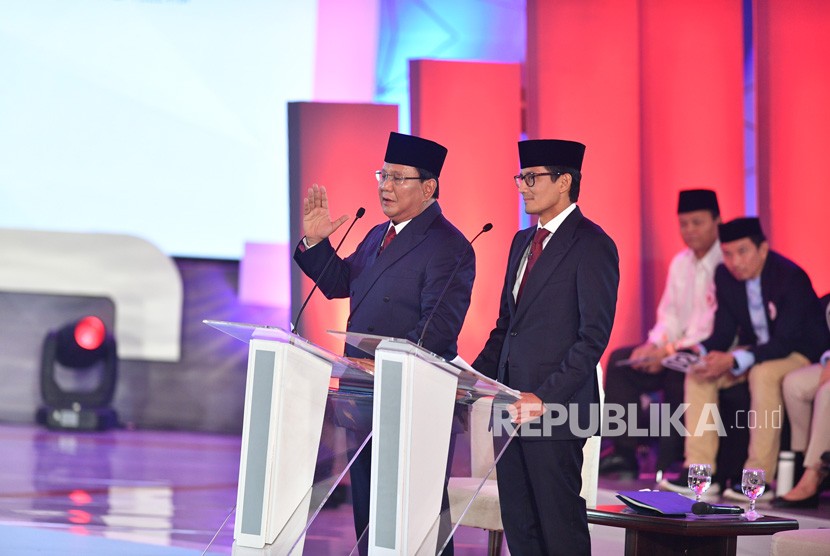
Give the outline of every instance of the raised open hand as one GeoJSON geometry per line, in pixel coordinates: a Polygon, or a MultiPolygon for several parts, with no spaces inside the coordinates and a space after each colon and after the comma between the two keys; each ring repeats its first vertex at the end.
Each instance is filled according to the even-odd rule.
{"type": "Polygon", "coordinates": [[[348,215],[343,215],[335,221],[331,221],[328,205],[327,193],[325,187],[314,184],[308,191],[307,197],[303,201],[303,222],[304,232],[308,245],[312,246],[328,237],[349,219],[348,215]]]}

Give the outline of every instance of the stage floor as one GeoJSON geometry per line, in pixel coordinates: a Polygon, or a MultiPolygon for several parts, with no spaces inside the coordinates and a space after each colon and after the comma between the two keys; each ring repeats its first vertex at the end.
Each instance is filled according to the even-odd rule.
{"type": "MultiPolygon", "coordinates": [[[[240,442],[240,437],[182,432],[117,430],[95,433],[54,432],[32,425],[0,425],[0,555],[9,556],[40,554],[146,556],[183,556],[231,554],[240,442]]],[[[321,511],[318,526],[307,536],[305,553],[317,556],[347,554],[355,542],[349,504],[321,511]]],[[[594,555],[618,554],[623,552],[624,536],[621,529],[594,526],[591,533],[594,555]]],[[[487,532],[461,527],[455,537],[456,554],[463,556],[487,554],[487,532]]],[[[599,504],[616,504],[615,490],[653,487],[653,483],[644,477],[638,482],[612,483],[602,480],[598,500],[599,504]]],[[[799,519],[802,528],[830,527],[828,499],[819,510],[785,514],[799,519]]],[[[739,555],[769,555],[770,537],[741,537],[738,543],[739,555]]]]}

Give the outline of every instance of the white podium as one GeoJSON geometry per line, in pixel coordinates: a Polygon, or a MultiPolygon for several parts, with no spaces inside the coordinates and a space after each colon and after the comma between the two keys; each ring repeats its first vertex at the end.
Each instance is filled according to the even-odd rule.
{"type": "MultiPolygon", "coordinates": [[[[306,532],[330,494],[345,474],[351,461],[341,470],[329,464],[337,453],[321,454],[322,431],[338,426],[325,421],[334,418],[328,406],[333,397],[367,399],[371,397],[373,377],[358,364],[327,351],[298,336],[274,327],[215,321],[203,322],[249,344],[249,351],[234,538],[234,554],[302,554],[306,532]]],[[[356,440],[358,445],[345,447],[346,453],[357,455],[369,436],[356,440]]]]}
{"type": "Polygon", "coordinates": [[[448,509],[442,511],[441,502],[448,469],[448,455],[456,404],[466,405],[483,396],[493,396],[506,404],[518,398],[519,393],[473,370],[452,364],[406,340],[363,334],[329,331],[344,337],[347,343],[375,356],[375,376],[372,427],[372,477],[370,507],[370,524],[365,541],[370,556],[437,554],[443,550],[452,535],[448,509]]]}

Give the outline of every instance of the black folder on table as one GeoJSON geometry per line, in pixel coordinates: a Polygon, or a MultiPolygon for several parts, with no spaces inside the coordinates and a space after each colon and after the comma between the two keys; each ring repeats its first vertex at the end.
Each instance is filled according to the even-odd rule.
{"type": "Polygon", "coordinates": [[[692,512],[693,500],[675,492],[653,491],[621,491],[616,496],[629,507],[639,513],[650,515],[668,517],[685,517],[686,514],[692,512]]]}

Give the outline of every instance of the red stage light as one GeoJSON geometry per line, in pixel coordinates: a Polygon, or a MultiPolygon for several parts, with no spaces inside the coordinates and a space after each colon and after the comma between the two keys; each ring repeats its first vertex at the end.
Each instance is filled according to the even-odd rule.
{"type": "Polygon", "coordinates": [[[66,512],[67,516],[66,518],[69,523],[74,523],[77,525],[85,525],[92,522],[92,514],[89,513],[82,510],[69,510],[66,512]]]}
{"type": "Polygon", "coordinates": [[[73,503],[77,505],[86,505],[92,503],[92,496],[87,492],[83,490],[75,490],[70,492],[68,496],[73,503]]]}
{"type": "Polygon", "coordinates": [[[67,520],[71,523],[81,525],[88,524],[92,522],[92,515],[88,512],[82,510],[72,509],[67,510],[67,520]]]}
{"type": "Polygon", "coordinates": [[[91,351],[100,347],[104,340],[106,333],[106,329],[104,324],[100,318],[93,316],[87,316],[79,320],[75,328],[74,335],[75,340],[80,347],[91,351]]]}

